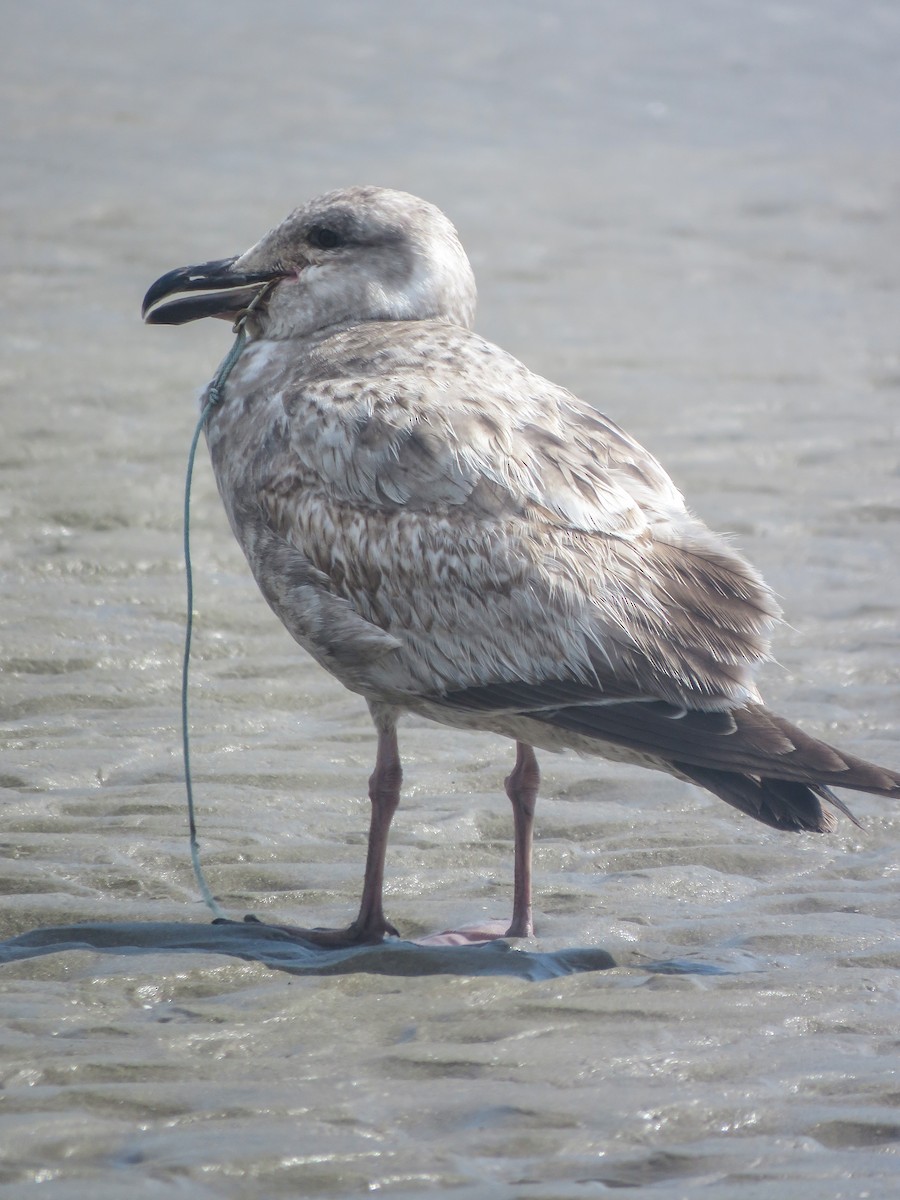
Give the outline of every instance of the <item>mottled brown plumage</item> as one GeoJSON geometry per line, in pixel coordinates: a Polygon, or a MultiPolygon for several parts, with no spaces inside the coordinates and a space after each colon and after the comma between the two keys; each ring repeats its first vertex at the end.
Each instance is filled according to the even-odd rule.
{"type": "Polygon", "coordinates": [[[753,679],[780,611],[761,577],[731,546],[694,518],[657,460],[604,416],[473,333],[475,281],[453,228],[436,208],[403,193],[359,187],[324,196],[299,210],[239,258],[172,272],[153,285],[145,303],[151,323],[176,323],[207,315],[233,317],[262,283],[274,284],[252,320],[253,339],[231,374],[207,431],[213,466],[229,519],[264,596],[295,639],[344,684],[367,699],[379,734],[366,882],[360,915],[348,931],[302,931],[322,943],[377,939],[392,930],[381,911],[381,886],[388,827],[400,794],[397,715],[408,710],[457,727],[493,730],[518,741],[517,761],[506,785],[516,820],[516,885],[511,935],[531,933],[530,843],[539,774],[532,747],[569,748],[653,767],[692,780],[759,820],[781,829],[829,830],[835,822],[822,801],[849,815],[831,785],[900,796],[900,776],[835,750],[765,710],[753,679]],[[172,293],[222,290],[156,305],[172,293]]]}

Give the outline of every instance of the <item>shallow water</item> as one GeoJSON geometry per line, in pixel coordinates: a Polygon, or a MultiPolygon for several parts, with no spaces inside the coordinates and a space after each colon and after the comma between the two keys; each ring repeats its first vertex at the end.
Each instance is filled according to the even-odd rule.
{"type": "MultiPolygon", "coordinates": [[[[628,1187],[633,1195],[811,1199],[892,1196],[900,1182],[898,806],[871,797],[846,797],[864,825],[824,837],[778,835],[664,776],[546,755],[536,851],[537,937],[529,949],[436,952],[391,948],[318,964],[249,926],[208,926],[187,856],[177,720],[182,629],[181,491],[196,392],[230,344],[226,326],[142,329],[136,313],[144,288],[166,268],[238,252],[306,196],[352,181],[402,186],[438,202],[458,224],[480,279],[481,331],[596,403],[657,452],[703,517],[734,534],[782,596],[788,620],[764,683],[772,706],[864,757],[899,764],[900,352],[897,347],[900,15],[877,1],[745,5],[733,0],[669,4],[371,3],[47,2],[5,12],[2,254],[7,276],[2,383],[2,881],[0,1196],[169,1198],[406,1195],[568,1200],[628,1187]]],[[[196,473],[194,760],[204,867],[229,915],[335,924],[352,914],[361,875],[373,737],[364,708],[296,651],[249,581],[203,462],[196,473]]],[[[501,788],[511,746],[410,721],[402,731],[407,783],[389,865],[389,914],[407,936],[509,912],[512,826],[501,788]]]]}

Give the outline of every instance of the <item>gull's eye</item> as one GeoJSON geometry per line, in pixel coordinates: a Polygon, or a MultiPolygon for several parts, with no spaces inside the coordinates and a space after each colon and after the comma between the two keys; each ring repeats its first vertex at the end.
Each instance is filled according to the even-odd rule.
{"type": "Polygon", "coordinates": [[[315,226],[308,232],[308,242],[315,248],[326,250],[330,250],[343,245],[345,241],[344,237],[334,229],[326,226],[315,226]]]}

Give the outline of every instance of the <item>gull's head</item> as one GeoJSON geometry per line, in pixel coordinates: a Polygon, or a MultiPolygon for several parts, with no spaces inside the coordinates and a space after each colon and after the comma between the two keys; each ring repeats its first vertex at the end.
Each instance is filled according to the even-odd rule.
{"type": "Polygon", "coordinates": [[[470,328],[474,318],[476,292],[473,272],[453,226],[438,208],[408,193],[373,187],[357,187],[331,192],[298,209],[246,252],[236,257],[171,271],[152,284],[144,300],[143,312],[148,323],[179,324],[209,315],[234,321],[264,287],[267,291],[253,314],[253,335],[274,339],[304,336],[334,326],[376,321],[433,319],[470,328]],[[160,304],[164,298],[177,294],[181,298],[160,304]]]}

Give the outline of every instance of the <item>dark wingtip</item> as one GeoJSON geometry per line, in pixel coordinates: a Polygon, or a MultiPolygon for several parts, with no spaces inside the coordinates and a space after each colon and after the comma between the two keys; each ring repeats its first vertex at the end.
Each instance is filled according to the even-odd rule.
{"type": "Polygon", "coordinates": [[[852,824],[861,829],[864,828],[862,824],[856,817],[849,807],[826,785],[810,785],[812,790],[850,820],[852,824]]]}

